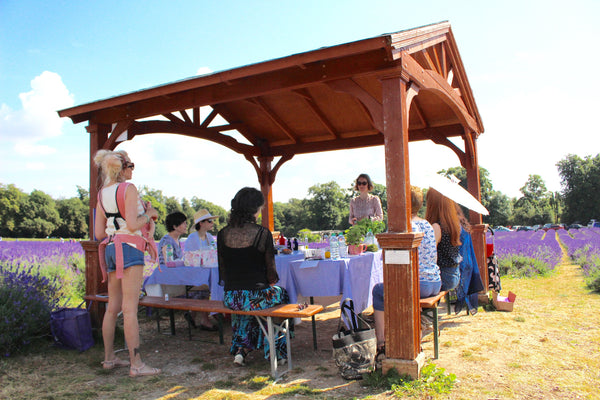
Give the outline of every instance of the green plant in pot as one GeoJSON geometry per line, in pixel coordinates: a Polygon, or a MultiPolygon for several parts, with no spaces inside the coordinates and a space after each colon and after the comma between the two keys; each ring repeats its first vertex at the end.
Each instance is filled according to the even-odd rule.
{"type": "MultiPolygon", "coordinates": [[[[346,242],[348,246],[360,246],[364,241],[366,235],[370,228],[374,235],[383,232],[385,228],[385,225],[383,221],[374,221],[366,218],[361,220],[357,223],[348,229],[344,232],[346,237],[346,242]]],[[[371,249],[366,250],[372,251],[376,251],[377,249],[371,249]]],[[[356,250],[349,249],[351,253],[356,250]]],[[[363,251],[359,251],[355,254],[359,254],[363,251]]]]}

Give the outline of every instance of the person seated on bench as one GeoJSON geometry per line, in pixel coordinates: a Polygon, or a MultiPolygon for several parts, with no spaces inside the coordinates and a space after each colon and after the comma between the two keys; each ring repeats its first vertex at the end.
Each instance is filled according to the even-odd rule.
{"type": "MultiPolygon", "coordinates": [[[[286,290],[274,284],[279,280],[276,268],[272,235],[270,231],[256,222],[264,202],[264,195],[257,189],[246,187],[240,190],[231,201],[231,210],[228,223],[218,234],[217,240],[219,271],[219,284],[224,286],[224,305],[231,310],[259,310],[290,302],[286,290]]],[[[268,341],[254,316],[233,314],[231,318],[232,322],[232,345],[229,352],[234,356],[234,364],[244,365],[246,356],[250,350],[264,348],[265,359],[269,357],[268,341]]],[[[285,360],[287,356],[285,335],[276,341],[277,360],[285,360]]]]}
{"type": "MultiPolygon", "coordinates": [[[[213,229],[215,220],[218,216],[211,215],[207,209],[201,209],[194,214],[194,228],[196,232],[190,234],[185,242],[185,251],[208,250],[206,249],[216,248],[214,237],[208,231],[213,229]]],[[[210,331],[216,331],[219,329],[209,321],[209,314],[205,312],[199,312],[200,320],[200,329],[210,331]]],[[[190,297],[200,299],[208,299],[210,295],[208,290],[193,290],[198,294],[190,297]]],[[[185,313],[184,316],[193,327],[197,327],[194,319],[195,313],[185,313]]]]}
{"type": "MultiPolygon", "coordinates": [[[[411,185],[411,228],[413,232],[423,232],[424,236],[418,248],[419,268],[420,298],[425,298],[435,296],[440,292],[441,284],[440,270],[437,264],[437,244],[433,228],[427,220],[420,218],[417,214],[423,203],[423,198],[422,189],[411,185]]],[[[372,291],[375,325],[378,351],[376,357],[376,363],[381,364],[381,360],[385,355],[384,308],[384,292],[383,283],[379,283],[374,286],[372,291]]],[[[425,316],[421,316],[421,326],[423,332],[427,331],[431,323],[425,316]]]]}

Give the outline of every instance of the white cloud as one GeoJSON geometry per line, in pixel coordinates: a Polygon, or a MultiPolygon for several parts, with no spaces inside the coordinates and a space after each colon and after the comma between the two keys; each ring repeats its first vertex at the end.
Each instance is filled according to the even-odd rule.
{"type": "Polygon", "coordinates": [[[63,134],[62,128],[66,121],[58,116],[57,110],[70,107],[74,104],[73,95],[69,93],[60,76],[54,72],[45,71],[31,81],[31,90],[20,94],[19,98],[23,107],[18,110],[13,110],[3,103],[0,108],[0,140],[5,144],[12,143],[16,152],[21,155],[28,156],[51,153],[53,151],[47,146],[37,144],[41,140],[58,137],[63,134]]]}

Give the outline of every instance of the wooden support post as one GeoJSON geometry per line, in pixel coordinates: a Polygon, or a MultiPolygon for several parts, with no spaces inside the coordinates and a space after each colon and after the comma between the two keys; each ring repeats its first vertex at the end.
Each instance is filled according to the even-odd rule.
{"type": "Polygon", "coordinates": [[[488,224],[475,224],[471,226],[471,236],[480,274],[484,288],[482,293],[487,293],[488,291],[489,280],[487,264],[486,247],[486,235],[488,224]]]}
{"type": "MultiPolygon", "coordinates": [[[[85,254],[85,261],[86,267],[85,271],[86,283],[86,295],[93,295],[108,292],[107,282],[102,283],[102,273],[99,265],[98,250],[99,241],[80,241],[85,254]]],[[[104,306],[100,307],[98,302],[93,302],[89,310],[91,317],[93,326],[97,328],[101,327],[104,314],[104,306]]]]}
{"type": "MultiPolygon", "coordinates": [[[[111,126],[102,124],[90,124],[86,128],[90,135],[90,148],[89,161],[90,181],[89,194],[90,198],[89,203],[89,238],[95,239],[94,228],[94,220],[98,189],[98,179],[97,168],[94,162],[94,158],[98,150],[102,149],[108,138],[108,134],[111,126]]],[[[107,292],[107,282],[102,283],[102,275],[99,264],[98,253],[98,248],[99,242],[94,240],[80,242],[85,254],[85,261],[86,295],[98,294],[107,292]]],[[[104,307],[99,307],[98,302],[92,304],[89,310],[94,327],[101,328],[104,314],[104,307]]]]}
{"type": "Polygon", "coordinates": [[[418,258],[418,246],[422,239],[422,233],[411,233],[411,215],[408,148],[408,123],[407,82],[402,76],[392,76],[382,79],[383,99],[383,121],[385,146],[386,180],[388,203],[388,232],[376,236],[383,251],[384,263],[383,269],[386,351],[386,359],[383,363],[383,372],[393,368],[402,374],[406,374],[418,380],[425,358],[420,349],[420,320],[418,258]]]}
{"type": "Polygon", "coordinates": [[[418,258],[418,247],[423,237],[423,233],[384,233],[376,236],[383,251],[383,259],[385,324],[386,352],[386,359],[383,363],[383,372],[386,373],[389,369],[394,368],[401,374],[406,374],[418,380],[425,358],[421,350],[420,304],[418,258]]]}
{"type": "Polygon", "coordinates": [[[265,204],[262,210],[262,225],[270,230],[271,232],[274,231],[273,199],[272,193],[271,168],[271,162],[273,161],[273,157],[259,157],[260,172],[259,181],[261,188],[261,192],[263,193],[265,200],[265,204]]]}

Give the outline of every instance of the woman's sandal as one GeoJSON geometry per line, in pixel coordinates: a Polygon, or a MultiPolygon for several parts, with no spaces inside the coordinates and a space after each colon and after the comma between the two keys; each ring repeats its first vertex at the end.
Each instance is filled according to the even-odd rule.
{"type": "Polygon", "coordinates": [[[248,353],[248,352],[243,349],[244,348],[239,348],[235,354],[233,363],[236,365],[240,366],[244,366],[245,364],[245,359],[248,353]]]}
{"type": "Polygon", "coordinates": [[[125,360],[122,360],[116,357],[115,358],[115,359],[108,361],[104,361],[100,363],[103,365],[104,370],[109,370],[113,369],[117,367],[125,367],[130,366],[130,362],[125,360]]]}
{"type": "Polygon", "coordinates": [[[130,377],[149,376],[157,375],[161,373],[161,370],[157,368],[149,367],[144,363],[139,367],[132,367],[131,366],[129,375],[130,377]]]}

